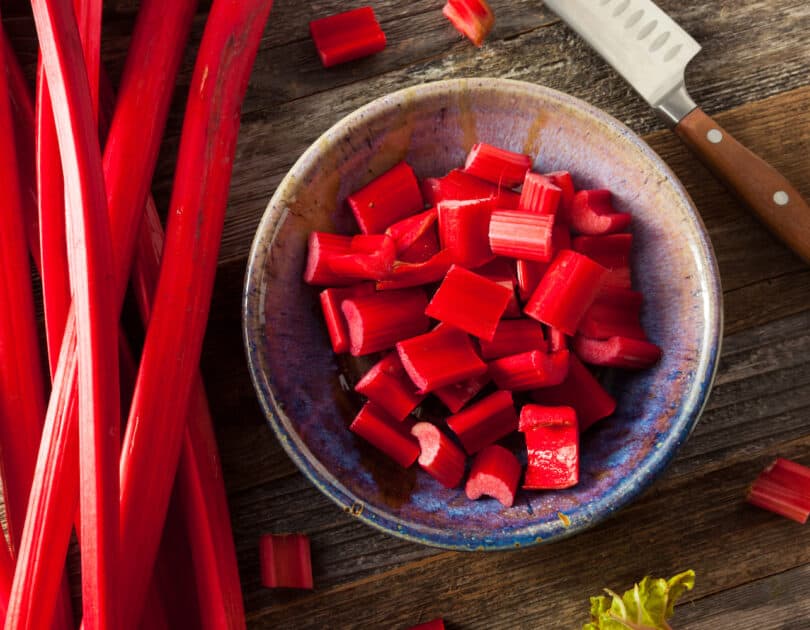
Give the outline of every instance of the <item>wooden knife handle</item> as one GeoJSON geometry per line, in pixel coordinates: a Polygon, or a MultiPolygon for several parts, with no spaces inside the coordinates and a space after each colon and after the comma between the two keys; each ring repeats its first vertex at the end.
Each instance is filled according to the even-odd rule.
{"type": "Polygon", "coordinates": [[[797,190],[776,170],[737,141],[700,108],[696,108],[681,120],[674,129],[683,142],[729,187],[730,191],[750,208],[772,232],[805,261],[810,263],[810,209],[797,190]]]}

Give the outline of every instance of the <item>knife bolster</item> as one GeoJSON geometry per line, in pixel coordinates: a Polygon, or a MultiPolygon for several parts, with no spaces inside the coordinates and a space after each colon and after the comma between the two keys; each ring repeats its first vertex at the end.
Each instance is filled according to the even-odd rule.
{"type": "Polygon", "coordinates": [[[696,103],[693,101],[686,88],[683,80],[681,80],[678,85],[658,100],[654,107],[657,114],[668,126],[673,127],[677,124],[697,107],[696,103]]]}

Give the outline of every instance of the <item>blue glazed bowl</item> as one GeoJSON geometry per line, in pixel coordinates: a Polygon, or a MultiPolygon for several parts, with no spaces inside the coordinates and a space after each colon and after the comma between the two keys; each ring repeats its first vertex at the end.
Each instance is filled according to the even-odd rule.
{"type": "Polygon", "coordinates": [[[553,90],[521,82],[493,79],[443,81],[405,89],[371,102],[334,125],[306,151],[279,185],[261,221],[250,253],[244,297],[244,337],[252,378],[269,424],[294,462],[319,489],[354,516],[384,531],[417,542],[454,549],[505,549],[558,539],[586,529],[625,506],[661,474],[695,426],[709,393],[718,360],[722,323],[721,289],[711,245],[687,192],[662,160],[624,125],[590,105],[553,90]],[[634,214],[633,278],[637,288],[644,292],[643,324],[651,339],[664,349],[663,360],[651,371],[611,374],[606,385],[619,402],[616,413],[582,435],[581,481],[575,488],[558,492],[519,492],[513,507],[506,509],[493,499],[467,501],[462,488],[446,490],[416,466],[404,471],[346,429],[362,403],[346,385],[355,383],[371,362],[333,355],[319,309],[318,289],[303,284],[307,234],[313,230],[349,233],[356,231],[344,197],[405,158],[420,177],[441,175],[462,164],[469,148],[479,140],[536,156],[535,166],[539,171],[570,170],[579,188],[610,188],[619,210],[634,214]]]}

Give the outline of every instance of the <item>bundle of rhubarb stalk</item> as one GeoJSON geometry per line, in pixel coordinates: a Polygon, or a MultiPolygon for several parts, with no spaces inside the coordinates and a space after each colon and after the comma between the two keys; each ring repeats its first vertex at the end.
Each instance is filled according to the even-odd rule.
{"type": "Polygon", "coordinates": [[[229,516],[211,418],[197,367],[210,301],[238,131],[241,105],[272,0],[213,0],[197,55],[187,102],[165,235],[150,190],[173,90],[198,3],[194,0],[142,0],[120,83],[114,87],[106,78],[100,57],[102,0],[31,0],[40,51],[35,90],[27,82],[5,33],[0,31],[0,257],[0,457],[8,534],[0,546],[0,609],[7,628],[72,628],[78,617],[86,628],[245,627],[244,612],[229,516]],[[130,348],[118,319],[130,284],[140,310],[145,336],[140,354],[130,348]],[[81,555],[81,610],[73,610],[64,564],[74,529],[81,555]],[[48,370],[43,369],[32,287],[31,261],[42,284],[48,370]]]}

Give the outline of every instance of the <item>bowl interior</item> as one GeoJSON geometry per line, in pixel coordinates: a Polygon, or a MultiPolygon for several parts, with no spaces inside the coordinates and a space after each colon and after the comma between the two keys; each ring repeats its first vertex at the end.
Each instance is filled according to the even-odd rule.
{"type": "Polygon", "coordinates": [[[459,548],[506,548],[570,535],[603,518],[638,494],[665,466],[692,429],[708,393],[717,360],[720,332],[720,295],[713,253],[689,198],[672,173],[649,148],[620,123],[580,101],[545,88],[513,81],[483,79],[447,81],[406,89],[376,101],[347,117],[322,136],[302,157],[281,184],[266,210],[251,253],[245,296],[245,338],[254,381],[269,421],[288,453],[316,485],[348,511],[389,532],[430,544],[459,548]],[[346,429],[361,404],[349,389],[370,362],[333,355],[319,309],[318,289],[302,284],[307,235],[313,230],[352,234],[356,229],[344,197],[405,158],[420,177],[439,176],[462,164],[471,145],[479,140],[534,155],[538,171],[570,170],[578,188],[610,188],[618,209],[634,214],[633,286],[644,292],[643,324],[651,339],[665,350],[656,368],[638,373],[608,374],[607,388],[619,399],[616,414],[587,432],[582,439],[581,483],[563,492],[520,492],[513,507],[506,509],[494,500],[467,501],[462,489],[447,490],[415,467],[405,472],[346,429]]]}

